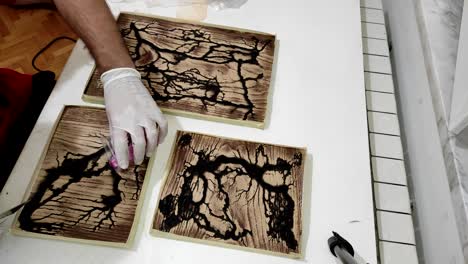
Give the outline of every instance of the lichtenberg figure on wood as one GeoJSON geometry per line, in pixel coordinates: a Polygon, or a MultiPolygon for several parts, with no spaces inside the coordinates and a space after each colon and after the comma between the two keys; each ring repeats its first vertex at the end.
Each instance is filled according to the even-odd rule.
{"type": "Polygon", "coordinates": [[[131,228],[142,189],[147,160],[140,166],[133,166],[126,172],[117,172],[110,167],[106,153],[99,139],[100,132],[108,134],[108,130],[106,115],[103,109],[80,107],[66,107],[58,124],[38,176],[35,180],[30,196],[30,201],[25,205],[18,218],[17,226],[18,230],[52,236],[85,239],[109,242],[126,243],[130,235],[131,228]]]}
{"type": "MultiPolygon", "coordinates": [[[[265,116],[273,59],[275,37],[271,35],[245,32],[208,26],[190,24],[127,14],[121,14],[118,20],[121,33],[138,70],[142,75],[143,81],[158,104],[163,108],[226,118],[243,121],[250,121],[263,124],[265,116]]],[[[88,96],[102,96],[102,85],[98,84],[98,75],[96,71],[85,92],[88,96]]]]}
{"type": "Polygon", "coordinates": [[[301,230],[301,220],[303,159],[304,151],[300,149],[288,148],[255,143],[223,139],[191,133],[179,132],[168,177],[161,196],[153,227],[161,231],[194,238],[217,241],[242,246],[285,253],[299,253],[301,230]]]}

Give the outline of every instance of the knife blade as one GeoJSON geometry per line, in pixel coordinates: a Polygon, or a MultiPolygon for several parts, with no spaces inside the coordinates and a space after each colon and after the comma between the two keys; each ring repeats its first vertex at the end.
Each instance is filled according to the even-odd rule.
{"type": "Polygon", "coordinates": [[[13,214],[23,207],[26,204],[31,200],[29,198],[28,200],[8,210],[2,213],[0,213],[0,220],[9,216],[13,214]]]}

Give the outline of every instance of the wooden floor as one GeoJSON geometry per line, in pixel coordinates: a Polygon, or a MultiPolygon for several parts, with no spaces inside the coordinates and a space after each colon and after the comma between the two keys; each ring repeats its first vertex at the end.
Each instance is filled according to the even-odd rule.
{"type": "MultiPolygon", "coordinates": [[[[9,68],[19,72],[32,74],[36,72],[30,63],[37,52],[55,38],[61,36],[68,36],[77,39],[76,35],[57,12],[58,11],[41,8],[23,8],[19,9],[5,6],[0,6],[0,68],[9,68]]],[[[74,46],[73,42],[66,40],[60,40],[38,58],[36,62],[37,67],[44,70],[50,70],[56,73],[58,78],[74,46]]]]}

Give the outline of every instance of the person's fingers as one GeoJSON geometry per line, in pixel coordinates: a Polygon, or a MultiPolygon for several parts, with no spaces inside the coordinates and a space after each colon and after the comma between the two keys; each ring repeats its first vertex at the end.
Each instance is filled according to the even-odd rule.
{"type": "Polygon", "coordinates": [[[145,130],[146,140],[146,156],[149,158],[154,151],[157,145],[158,139],[158,130],[156,125],[157,124],[150,120],[144,126],[145,130]]]}
{"type": "Polygon", "coordinates": [[[153,121],[157,123],[159,130],[158,144],[161,144],[164,140],[167,134],[168,130],[168,123],[165,117],[161,111],[156,105],[154,109],[154,110],[149,113],[151,113],[150,116],[153,121]]]}
{"type": "Polygon", "coordinates": [[[136,165],[140,165],[144,159],[145,153],[146,142],[144,132],[142,127],[138,126],[133,130],[131,135],[131,139],[133,144],[133,150],[134,162],[136,165]]]}
{"type": "Polygon", "coordinates": [[[128,145],[127,132],[121,129],[115,128],[114,127],[111,131],[112,145],[113,145],[115,157],[120,168],[125,169],[127,169],[129,165],[128,156],[128,145]]]}

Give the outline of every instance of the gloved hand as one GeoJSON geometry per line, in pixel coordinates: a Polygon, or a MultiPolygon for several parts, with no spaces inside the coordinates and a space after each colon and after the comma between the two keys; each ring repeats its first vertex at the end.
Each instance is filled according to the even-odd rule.
{"type": "Polygon", "coordinates": [[[133,145],[134,161],[137,165],[141,164],[145,155],[150,156],[158,144],[162,143],[167,133],[167,121],[159,108],[142,82],[141,77],[138,71],[132,68],[118,68],[107,71],[101,75],[101,80],[104,86],[104,93],[105,105],[109,122],[112,143],[118,164],[122,169],[128,168],[129,164],[128,134],[130,137],[133,145]]]}

